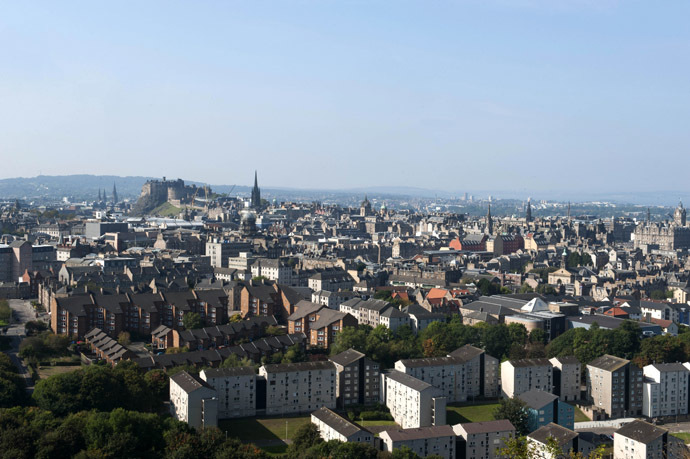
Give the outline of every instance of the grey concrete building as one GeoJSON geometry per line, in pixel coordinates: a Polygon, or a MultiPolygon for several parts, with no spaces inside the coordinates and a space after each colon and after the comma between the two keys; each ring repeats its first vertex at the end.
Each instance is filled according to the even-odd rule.
{"type": "Polygon", "coordinates": [[[353,348],[328,358],[335,366],[337,375],[336,380],[336,394],[338,407],[343,408],[352,405],[369,405],[379,402],[380,388],[380,367],[378,363],[373,361],[353,348]]]}
{"type": "Polygon", "coordinates": [[[643,390],[643,375],[642,370],[627,360],[607,354],[594,360],[587,365],[586,372],[587,394],[595,409],[602,409],[608,417],[613,419],[623,417],[638,416],[642,414],[643,390]]]}

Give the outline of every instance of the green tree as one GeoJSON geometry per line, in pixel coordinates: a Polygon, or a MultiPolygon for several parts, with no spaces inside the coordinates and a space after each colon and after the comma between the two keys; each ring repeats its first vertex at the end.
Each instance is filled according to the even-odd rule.
{"type": "Polygon", "coordinates": [[[204,325],[203,321],[198,313],[193,312],[189,312],[184,314],[183,319],[183,324],[185,328],[189,330],[202,328],[204,325]]]}
{"type": "Polygon", "coordinates": [[[124,346],[128,346],[131,342],[131,336],[129,332],[125,331],[122,331],[118,336],[118,343],[124,346]]]}
{"type": "Polygon", "coordinates": [[[499,406],[494,409],[493,416],[495,420],[507,419],[512,423],[516,430],[516,433],[521,436],[528,434],[528,415],[526,405],[522,400],[515,398],[504,398],[499,401],[499,406]]]}
{"type": "Polygon", "coordinates": [[[482,346],[488,354],[499,359],[499,360],[508,355],[511,347],[511,341],[508,327],[504,324],[493,325],[480,327],[481,341],[482,346]]]}
{"type": "Polygon", "coordinates": [[[408,447],[403,445],[399,448],[393,450],[391,457],[393,459],[419,459],[419,457],[413,450],[408,447]]]}
{"type": "Polygon", "coordinates": [[[373,329],[368,326],[361,326],[357,328],[353,327],[344,327],[337,336],[331,348],[331,355],[335,355],[352,348],[360,352],[366,352],[366,340],[368,333],[373,329]]]}
{"type": "Polygon", "coordinates": [[[522,345],[524,346],[527,342],[528,337],[528,333],[524,325],[516,323],[510,323],[508,327],[509,336],[511,343],[516,344],[522,345]]]}
{"type": "Polygon", "coordinates": [[[535,328],[530,332],[529,337],[529,341],[534,344],[538,343],[545,344],[548,336],[544,330],[540,328],[535,328]]]}
{"type": "Polygon", "coordinates": [[[314,446],[315,445],[323,442],[318,427],[314,424],[310,422],[299,427],[293,436],[292,443],[288,448],[287,453],[289,457],[298,457],[300,453],[314,446]]]}

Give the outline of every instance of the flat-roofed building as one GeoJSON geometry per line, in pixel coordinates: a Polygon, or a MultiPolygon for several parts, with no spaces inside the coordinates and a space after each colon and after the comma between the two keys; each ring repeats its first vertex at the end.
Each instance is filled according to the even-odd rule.
{"type": "Polygon", "coordinates": [[[397,424],[406,429],[408,428],[425,427],[433,425],[442,425],[446,423],[446,398],[441,390],[425,382],[397,370],[390,370],[381,374],[381,401],[385,403],[397,424]]]}
{"type": "Polygon", "coordinates": [[[501,457],[498,453],[498,449],[505,446],[505,441],[511,437],[515,436],[515,428],[509,420],[496,420],[492,421],[457,424],[453,426],[453,430],[458,437],[457,448],[458,459],[495,459],[501,457]]]}
{"type": "Polygon", "coordinates": [[[205,369],[200,372],[200,378],[216,390],[218,399],[218,418],[222,419],[238,417],[247,417],[256,415],[256,370],[252,367],[240,367],[236,368],[227,368],[205,369]]]}
{"type": "Polygon", "coordinates": [[[551,393],[553,390],[553,368],[549,359],[521,359],[505,361],[501,363],[501,389],[503,397],[511,398],[533,389],[540,390],[551,393]]]}
{"type": "Polygon", "coordinates": [[[404,446],[409,448],[420,457],[426,457],[432,455],[437,455],[447,459],[454,459],[456,456],[456,435],[451,426],[447,425],[437,425],[435,426],[395,430],[385,430],[378,435],[382,439],[384,451],[392,452],[404,446]]]}
{"type": "Polygon", "coordinates": [[[323,406],[333,409],[336,407],[336,369],[334,363],[328,361],[310,362],[263,365],[259,370],[259,375],[266,380],[266,415],[282,415],[292,413],[300,413],[311,412],[323,406]]]}
{"type": "Polygon", "coordinates": [[[322,407],[311,413],[311,422],[317,426],[321,437],[325,441],[336,440],[344,442],[355,442],[369,444],[373,446],[375,437],[373,433],[353,423],[329,409],[325,407],[322,407]]]}

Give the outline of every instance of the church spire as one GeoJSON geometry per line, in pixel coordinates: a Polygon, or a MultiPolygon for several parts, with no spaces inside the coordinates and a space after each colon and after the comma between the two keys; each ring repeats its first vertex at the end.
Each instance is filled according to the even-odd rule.
{"type": "Polygon", "coordinates": [[[256,170],[255,171],[255,180],[251,195],[251,207],[255,209],[258,209],[261,205],[261,199],[260,190],[258,184],[258,174],[256,170]]]}
{"type": "Polygon", "coordinates": [[[533,222],[532,221],[531,200],[532,199],[528,199],[526,212],[525,219],[527,223],[533,222]]]}
{"type": "Polygon", "coordinates": [[[118,203],[118,196],[116,186],[114,182],[113,187],[112,196],[113,202],[112,200],[114,206],[115,205],[118,203]]]}

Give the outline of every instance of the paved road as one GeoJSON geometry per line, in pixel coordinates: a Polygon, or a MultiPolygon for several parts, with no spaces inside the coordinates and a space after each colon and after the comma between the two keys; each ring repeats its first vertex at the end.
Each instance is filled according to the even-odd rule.
{"type": "Polygon", "coordinates": [[[25,324],[29,321],[36,319],[36,315],[29,301],[13,299],[9,301],[13,314],[11,323],[7,331],[6,335],[12,337],[12,348],[7,352],[13,362],[19,370],[20,375],[24,378],[27,386],[27,391],[32,392],[34,383],[27,368],[17,356],[20,342],[25,336],[25,324]]]}

